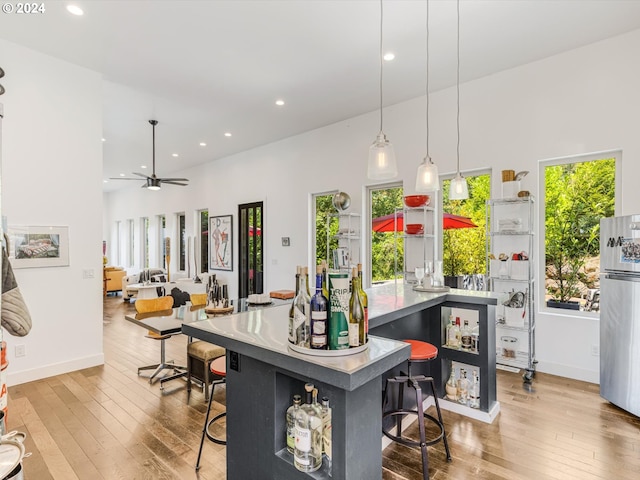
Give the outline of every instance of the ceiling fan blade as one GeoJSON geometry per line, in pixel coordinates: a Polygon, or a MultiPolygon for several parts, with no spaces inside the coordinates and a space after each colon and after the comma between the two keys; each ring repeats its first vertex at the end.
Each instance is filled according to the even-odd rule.
{"type": "Polygon", "coordinates": [[[182,178],[161,178],[158,180],[165,182],[171,181],[188,182],[189,180],[190,179],[182,178]]]}
{"type": "Polygon", "coordinates": [[[140,179],[139,178],[121,177],[111,177],[108,179],[119,180],[131,180],[140,181],[140,179]]]}
{"type": "Polygon", "coordinates": [[[137,175],[144,178],[149,178],[149,176],[145,174],[137,172],[132,172],[132,174],[137,175]]]}
{"type": "Polygon", "coordinates": [[[161,180],[162,184],[163,183],[174,185],[187,186],[189,185],[185,183],[180,183],[175,181],[169,180],[161,180]]]}

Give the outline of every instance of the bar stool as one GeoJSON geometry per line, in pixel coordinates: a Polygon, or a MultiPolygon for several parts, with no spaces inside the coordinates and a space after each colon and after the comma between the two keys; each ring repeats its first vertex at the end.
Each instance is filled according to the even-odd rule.
{"type": "Polygon", "coordinates": [[[200,462],[205,435],[208,439],[217,444],[226,445],[226,440],[222,440],[215,437],[209,433],[209,427],[218,420],[226,416],[226,411],[219,414],[210,420],[209,419],[210,411],[216,385],[225,383],[226,379],[226,357],[218,357],[211,362],[210,369],[211,373],[219,378],[212,382],[212,389],[208,404],[206,416],[203,428],[201,440],[195,470],[198,471],[200,467],[200,462]]]}
{"type": "Polygon", "coordinates": [[[451,462],[451,457],[433,377],[428,377],[424,375],[412,375],[411,368],[413,363],[425,362],[437,358],[438,350],[433,344],[416,340],[403,340],[411,345],[411,355],[408,361],[408,367],[407,374],[393,377],[386,380],[383,396],[383,419],[396,416],[396,435],[392,435],[383,423],[383,434],[392,440],[407,446],[419,446],[421,450],[424,480],[429,480],[427,447],[435,444],[442,440],[445,447],[447,461],[451,462]],[[402,436],[402,419],[409,414],[417,415],[420,437],[420,441],[415,441],[402,436]],[[419,382],[427,382],[431,387],[431,391],[434,399],[438,419],[424,412],[421,386],[419,382]],[[399,384],[397,408],[385,411],[387,393],[390,382],[399,384]],[[416,409],[405,409],[403,404],[405,384],[415,390],[416,409]],[[425,418],[437,426],[440,434],[433,438],[427,440],[425,430],[425,418]]]}

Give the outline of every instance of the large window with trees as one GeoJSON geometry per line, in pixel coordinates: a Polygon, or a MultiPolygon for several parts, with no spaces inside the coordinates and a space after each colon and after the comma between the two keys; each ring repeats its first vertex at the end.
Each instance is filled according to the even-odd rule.
{"type": "Polygon", "coordinates": [[[456,277],[464,275],[486,274],[486,201],[490,199],[491,191],[491,174],[482,174],[470,175],[466,176],[469,192],[469,198],[465,200],[449,200],[449,192],[450,180],[444,180],[442,185],[443,205],[443,272],[446,277],[456,277]],[[470,219],[472,223],[449,221],[458,217],[464,217],[470,219]]]}
{"type": "Polygon", "coordinates": [[[141,252],[142,264],[143,268],[149,268],[149,217],[141,217],[140,222],[141,242],[141,252]]]}
{"type": "Polygon", "coordinates": [[[166,232],[166,215],[157,215],[158,237],[158,252],[159,256],[158,263],[163,269],[167,270],[166,259],[165,242],[166,232]]]}
{"type": "Polygon", "coordinates": [[[208,209],[198,211],[199,221],[199,234],[200,242],[199,240],[200,254],[199,256],[200,260],[200,273],[204,273],[208,272],[209,262],[208,256],[209,246],[208,223],[209,222],[208,209]]]}
{"type": "MultiPolygon", "coordinates": [[[[313,195],[313,201],[315,224],[315,257],[316,265],[319,265],[325,259],[329,265],[330,263],[327,257],[327,218],[330,213],[337,213],[332,203],[332,198],[337,191],[327,193],[319,193],[313,195]]],[[[333,248],[337,248],[337,238],[335,238],[338,228],[337,222],[333,226],[335,231],[331,232],[330,240],[333,248]]]]}
{"type": "Polygon", "coordinates": [[[615,216],[616,184],[616,166],[620,154],[599,154],[553,160],[541,162],[541,196],[544,200],[542,207],[544,222],[542,234],[544,239],[544,293],[547,306],[572,310],[594,310],[595,303],[587,301],[599,292],[599,264],[600,218],[615,216]]]}
{"type": "Polygon", "coordinates": [[[177,214],[178,232],[178,246],[179,250],[178,263],[178,271],[185,271],[186,269],[186,228],[186,218],[184,213],[177,214]]]}
{"type": "Polygon", "coordinates": [[[388,215],[393,216],[397,208],[403,208],[403,187],[399,185],[388,185],[370,188],[370,216],[367,228],[371,231],[370,244],[370,272],[371,284],[382,283],[395,279],[397,275],[402,278],[404,248],[402,232],[396,235],[394,222],[391,222],[392,227],[376,229],[375,225],[380,223],[375,220],[388,215]]]}

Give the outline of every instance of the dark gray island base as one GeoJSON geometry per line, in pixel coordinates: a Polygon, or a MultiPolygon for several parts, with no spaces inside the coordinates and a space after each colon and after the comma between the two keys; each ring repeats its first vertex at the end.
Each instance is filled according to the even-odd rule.
{"type": "Polygon", "coordinates": [[[382,475],[381,394],[383,379],[403,364],[410,354],[410,345],[393,339],[410,337],[430,341],[437,337],[436,345],[441,345],[443,312],[448,313],[450,307],[479,310],[482,344],[480,353],[468,358],[469,353],[450,350],[445,356],[442,347],[439,359],[432,363],[430,374],[434,376],[439,389],[443,390],[449,359],[477,365],[483,376],[481,412],[461,407],[463,414],[485,414],[489,422],[499,410],[495,397],[495,341],[493,327],[496,299],[485,292],[452,291],[446,294],[414,292],[408,287],[392,284],[368,289],[371,337],[367,348],[363,353],[332,357],[320,357],[293,352],[287,345],[288,305],[221,317],[183,325],[183,333],[225,347],[227,351],[227,478],[231,480],[283,480],[309,478],[343,480],[380,480],[382,475]],[[333,453],[331,465],[324,459],[321,469],[313,473],[298,472],[293,465],[293,457],[286,449],[286,427],[285,414],[293,395],[302,393],[305,382],[311,382],[319,389],[319,397],[328,396],[332,412],[332,433],[333,453]]]}

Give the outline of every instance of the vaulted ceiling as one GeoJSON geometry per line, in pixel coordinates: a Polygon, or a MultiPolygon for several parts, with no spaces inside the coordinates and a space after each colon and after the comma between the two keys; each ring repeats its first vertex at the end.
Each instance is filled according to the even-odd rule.
{"type": "MultiPolygon", "coordinates": [[[[104,74],[104,178],[151,168],[151,117],[160,121],[157,130],[157,171],[165,176],[183,168],[200,164],[377,109],[379,104],[379,50],[380,2],[368,0],[325,0],[77,1],[45,1],[45,14],[0,15],[0,37],[104,74]],[[69,14],[65,7],[74,2],[84,10],[82,17],[69,14]],[[277,98],[285,101],[283,106],[274,105],[277,98]]],[[[460,5],[460,81],[468,81],[640,28],[640,0],[461,0],[460,5]]],[[[384,103],[388,105],[425,94],[426,0],[385,0],[384,5],[384,50],[396,54],[384,67],[384,103]]],[[[456,2],[452,0],[430,0],[431,92],[456,84],[456,2]]],[[[110,181],[104,184],[105,191],[131,186],[131,182],[110,181]]]]}

